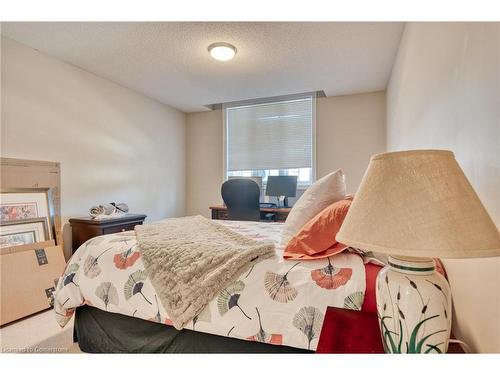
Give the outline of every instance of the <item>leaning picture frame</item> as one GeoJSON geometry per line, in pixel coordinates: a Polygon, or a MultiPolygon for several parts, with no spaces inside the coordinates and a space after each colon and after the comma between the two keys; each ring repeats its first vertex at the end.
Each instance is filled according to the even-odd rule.
{"type": "Polygon", "coordinates": [[[48,222],[47,217],[39,217],[35,218],[5,221],[0,222],[0,248],[24,245],[45,241],[49,239],[49,234],[47,222],[48,222]]]}
{"type": "Polygon", "coordinates": [[[2,189],[0,192],[0,222],[5,223],[13,221],[32,219],[43,217],[46,221],[48,233],[47,240],[54,238],[53,215],[53,209],[51,206],[50,189],[41,189],[35,188],[31,189],[23,188],[17,189],[2,189]]]}

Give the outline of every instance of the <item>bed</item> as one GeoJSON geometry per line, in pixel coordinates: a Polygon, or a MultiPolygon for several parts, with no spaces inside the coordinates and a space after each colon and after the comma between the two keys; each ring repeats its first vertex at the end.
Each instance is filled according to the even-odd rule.
{"type": "Polygon", "coordinates": [[[83,351],[88,352],[306,352],[316,350],[327,305],[357,310],[375,311],[375,277],[380,267],[365,263],[361,256],[347,251],[325,259],[302,261],[283,260],[283,247],[279,245],[282,223],[220,221],[219,223],[243,235],[258,240],[272,240],[276,246],[275,255],[255,264],[224,289],[182,330],[175,329],[145,271],[133,231],[96,237],[86,242],[75,252],[57,286],[54,305],[57,322],[63,327],[76,311],[75,326],[76,336],[83,351]]]}

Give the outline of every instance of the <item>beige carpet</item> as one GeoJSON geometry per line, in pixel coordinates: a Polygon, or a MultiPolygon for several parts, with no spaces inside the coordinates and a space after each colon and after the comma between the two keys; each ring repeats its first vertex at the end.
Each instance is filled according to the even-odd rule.
{"type": "Polygon", "coordinates": [[[6,325],[0,328],[0,352],[5,353],[81,353],[77,344],[73,342],[73,325],[74,317],[63,329],[56,323],[53,310],[48,310],[6,325]]]}

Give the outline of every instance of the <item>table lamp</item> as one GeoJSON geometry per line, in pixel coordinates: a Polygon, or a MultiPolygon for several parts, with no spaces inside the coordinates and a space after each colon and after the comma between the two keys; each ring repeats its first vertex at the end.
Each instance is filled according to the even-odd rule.
{"type": "Polygon", "coordinates": [[[385,351],[391,353],[446,353],[451,329],[451,292],[447,281],[442,275],[436,272],[433,258],[469,258],[492,257],[500,255],[500,234],[451,152],[442,150],[416,150],[380,154],[372,156],[367,170],[336,239],[341,243],[361,250],[388,254],[388,265],[379,272],[376,284],[376,298],[380,330],[385,351]]]}

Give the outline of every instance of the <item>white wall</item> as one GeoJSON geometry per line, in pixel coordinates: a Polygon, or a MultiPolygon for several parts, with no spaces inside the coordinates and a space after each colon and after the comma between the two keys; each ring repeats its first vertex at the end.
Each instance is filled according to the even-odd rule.
{"type": "MultiPolygon", "coordinates": [[[[454,152],[459,163],[495,222],[500,226],[500,23],[410,23],[406,27],[387,91],[387,141],[389,150],[428,148],[450,149],[454,152]]],[[[454,299],[454,331],[457,336],[464,339],[474,348],[482,352],[500,352],[500,258],[475,260],[445,260],[454,299]]]]}
{"type": "Polygon", "coordinates": [[[72,216],[86,215],[90,206],[102,202],[127,202],[132,213],[147,213],[149,221],[166,217],[185,215],[185,115],[181,112],[130,90],[6,38],[2,38],[1,125],[1,156],[8,157],[61,162],[61,192],[63,221],[72,216]]]}
{"type": "MultiPolygon", "coordinates": [[[[321,177],[339,168],[343,168],[346,175],[348,191],[354,192],[359,184],[372,154],[385,151],[385,94],[381,92],[364,94],[322,98],[317,99],[316,119],[317,157],[317,178],[321,177]]],[[[220,189],[223,178],[223,162],[222,158],[223,146],[223,123],[221,110],[187,114],[187,144],[186,148],[187,178],[186,211],[188,215],[200,214],[210,216],[209,205],[221,203],[220,189]]]]}

